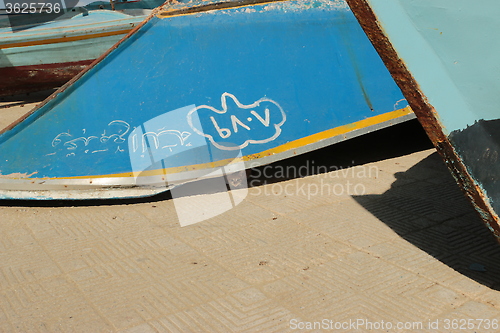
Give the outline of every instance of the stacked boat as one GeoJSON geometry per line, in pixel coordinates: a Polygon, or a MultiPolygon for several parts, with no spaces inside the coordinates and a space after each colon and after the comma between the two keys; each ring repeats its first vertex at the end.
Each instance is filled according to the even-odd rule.
{"type": "Polygon", "coordinates": [[[97,8],[105,6],[95,2],[82,7],[75,7],[56,17],[51,21],[45,21],[44,13],[9,15],[0,16],[0,96],[5,96],[52,88],[60,86],[68,81],[122,38],[147,17],[154,7],[161,5],[163,1],[148,0],[144,1],[125,3],[118,3],[114,8],[123,8],[114,10],[97,8]]]}

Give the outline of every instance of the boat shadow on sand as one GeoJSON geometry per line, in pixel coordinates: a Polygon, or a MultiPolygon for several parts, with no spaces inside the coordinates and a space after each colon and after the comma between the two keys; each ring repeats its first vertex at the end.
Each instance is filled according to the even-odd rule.
{"type": "MultiPolygon", "coordinates": [[[[404,172],[395,173],[396,180],[391,184],[391,188],[382,194],[355,195],[351,197],[365,209],[388,226],[402,238],[458,272],[492,289],[500,290],[500,246],[493,235],[486,227],[453,178],[438,153],[434,152],[404,172]]],[[[317,165],[327,165],[334,160],[336,165],[343,169],[358,165],[394,158],[429,149],[433,147],[419,123],[414,120],[319,150],[273,164],[295,165],[299,166],[312,161],[317,165]]],[[[267,185],[288,180],[284,178],[271,179],[266,178],[267,185]]],[[[256,169],[254,174],[263,175],[262,170],[256,169]]],[[[313,172],[306,176],[314,176],[313,172]]]]}
{"type": "Polygon", "coordinates": [[[486,286],[500,291],[500,247],[494,236],[485,226],[476,212],[460,190],[438,154],[434,153],[406,171],[394,174],[397,179],[387,191],[379,195],[370,195],[352,196],[356,201],[368,211],[388,226],[404,239],[458,272],[486,286]]]}

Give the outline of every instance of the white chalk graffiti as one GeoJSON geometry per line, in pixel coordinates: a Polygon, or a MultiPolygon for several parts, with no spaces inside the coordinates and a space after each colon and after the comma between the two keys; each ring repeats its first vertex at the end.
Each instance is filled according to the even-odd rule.
{"type": "MultiPolygon", "coordinates": [[[[116,144],[117,146],[114,152],[116,153],[126,151],[118,146],[127,140],[125,137],[130,131],[131,126],[126,122],[122,120],[114,120],[109,123],[100,136],[95,136],[95,135],[75,137],[70,131],[60,133],[51,142],[52,147],[65,149],[67,152],[66,157],[76,156],[76,153],[82,151],[86,154],[91,153],[91,154],[108,152],[110,149],[109,144],[116,144]]],[[[58,152],[54,152],[46,155],[47,156],[54,155],[58,152]]],[[[87,130],[82,128],[82,133],[86,134],[87,130]]]]}
{"type": "Polygon", "coordinates": [[[186,113],[196,106],[190,105],[169,111],[150,119],[134,128],[128,136],[127,146],[132,170],[136,179],[144,179],[138,176],[144,171],[150,168],[166,168],[184,163],[192,163],[200,158],[201,151],[195,149],[206,144],[205,138],[199,136],[193,135],[186,122],[186,113]],[[191,150],[192,150],[194,155],[184,154],[191,150]]]}
{"type": "Polygon", "coordinates": [[[171,153],[174,147],[180,146],[191,146],[186,140],[191,136],[190,132],[162,128],[157,131],[159,132],[150,131],[142,134],[139,139],[137,134],[133,134],[131,138],[132,142],[132,151],[133,153],[137,152],[140,147],[142,149],[141,153],[145,153],[149,149],[163,149],[167,148],[171,153]]]}
{"type": "Polygon", "coordinates": [[[281,126],[286,122],[286,114],[280,105],[276,102],[266,97],[262,98],[251,104],[246,105],[241,103],[235,96],[226,92],[221,95],[221,101],[222,111],[211,106],[203,105],[193,108],[187,115],[187,119],[188,123],[194,132],[209,139],[214,146],[222,150],[239,150],[244,148],[250,144],[263,144],[275,140],[281,133],[281,126]],[[202,110],[208,110],[217,114],[208,118],[216,131],[218,138],[208,132],[205,124],[204,129],[196,127],[192,119],[194,113],[199,112],[202,110]],[[231,114],[227,114],[228,110],[228,98],[241,110],[247,110],[247,115],[240,111],[239,115],[231,114]],[[217,115],[223,115],[229,116],[229,120],[230,126],[222,127],[217,119],[217,115]],[[274,133],[262,139],[258,137],[268,128],[274,128],[274,133]],[[255,109],[261,109],[259,114],[255,109]],[[243,132],[243,136],[236,135],[243,132]],[[238,144],[235,142],[243,142],[238,144]]]}

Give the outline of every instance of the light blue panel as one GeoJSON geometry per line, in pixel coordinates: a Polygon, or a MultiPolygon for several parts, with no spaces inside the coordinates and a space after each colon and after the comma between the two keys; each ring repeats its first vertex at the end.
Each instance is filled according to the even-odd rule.
{"type": "MultiPolygon", "coordinates": [[[[443,151],[451,150],[458,155],[458,159],[449,157],[450,166],[456,163],[464,166],[468,172],[461,175],[459,181],[464,189],[471,192],[478,191],[478,196],[470,195],[480,213],[485,219],[489,227],[499,237],[498,215],[500,211],[500,111],[500,65],[497,57],[500,52],[500,38],[497,33],[500,29],[500,2],[496,0],[367,0],[371,6],[386,35],[411,74],[415,79],[422,93],[434,108],[444,132],[448,136],[450,147],[444,146],[443,151]],[[493,210],[483,209],[482,200],[493,210]]],[[[454,155],[447,151],[448,156],[454,155]]]]}
{"type": "Polygon", "coordinates": [[[122,38],[125,34],[117,35],[98,38],[86,39],[78,41],[21,47],[5,49],[0,50],[0,68],[4,67],[19,66],[25,66],[43,64],[60,64],[70,62],[74,62],[94,59],[101,55],[122,38]]]}
{"type": "Polygon", "coordinates": [[[480,119],[489,120],[498,118],[498,105],[500,105],[500,67],[497,55],[500,51],[500,39],[493,31],[500,31],[500,8],[498,0],[480,0],[476,1],[458,0],[368,0],[392,43],[432,105],[438,110],[439,116],[447,134],[458,129],[462,129],[480,119]]]}

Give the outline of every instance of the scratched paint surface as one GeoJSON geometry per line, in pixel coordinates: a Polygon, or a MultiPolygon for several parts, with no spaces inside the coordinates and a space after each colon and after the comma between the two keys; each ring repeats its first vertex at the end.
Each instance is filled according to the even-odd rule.
{"type": "MultiPolygon", "coordinates": [[[[243,155],[257,154],[300,138],[405,107],[406,102],[354,17],[343,1],[291,1],[163,18],[155,17],[81,78],[19,125],[0,136],[0,174],[5,175],[18,173],[38,178],[47,177],[53,178],[119,174],[133,171],[130,154],[143,148],[144,141],[165,153],[165,167],[185,165],[186,161],[167,157],[176,155],[176,149],[204,140],[212,151],[233,147],[241,148],[243,155]],[[178,117],[159,117],[175,110],[178,117]],[[160,120],[145,128],[144,124],[155,118],[160,120]],[[135,144],[131,135],[137,133],[135,144]]],[[[216,154],[192,154],[191,164],[211,162],[216,154]]]]}

